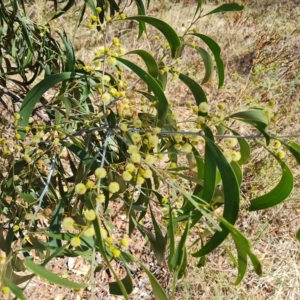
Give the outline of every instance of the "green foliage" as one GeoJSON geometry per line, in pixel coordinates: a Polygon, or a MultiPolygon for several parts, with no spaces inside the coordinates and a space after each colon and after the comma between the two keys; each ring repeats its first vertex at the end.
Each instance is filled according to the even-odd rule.
{"type": "MultiPolygon", "coordinates": [[[[171,290],[176,294],[176,283],[190,267],[188,256],[200,257],[199,267],[204,265],[205,256],[222,245],[223,241],[231,235],[237,250],[237,261],[230,251],[229,256],[239,268],[236,284],[240,283],[246,273],[248,256],[257,274],[262,275],[261,266],[247,239],[235,226],[240,209],[240,187],[243,181],[242,166],[247,163],[253,145],[262,145],[280,165],[282,174],[280,181],[251,202],[249,210],[267,209],[284,201],[293,190],[293,175],[284,159],[286,148],[300,163],[300,146],[295,142],[285,141],[270,131],[275,121],[272,103],[263,107],[250,107],[246,110],[230,112],[221,104],[216,108],[212,108],[201,85],[211,81],[216,69],[219,80],[218,88],[224,84],[224,66],[219,45],[208,36],[198,33],[194,25],[203,16],[200,0],[191,26],[180,37],[170,24],[146,14],[148,2],[135,1],[138,15],[128,17],[115,1],[84,1],[75,27],[84,26],[103,35],[102,43],[98,45],[91,64],[79,60],[69,35],[55,27],[52,21],[68,14],[76,3],[71,0],[60,7],[61,2],[53,1],[55,11],[49,11],[47,21],[33,21],[26,14],[25,2],[12,0],[0,3],[0,96],[22,104],[15,112],[10,126],[2,125],[0,143],[2,171],[0,179],[1,201],[0,246],[5,264],[1,265],[2,287],[6,287],[20,299],[25,299],[23,291],[18,285],[37,275],[53,283],[73,289],[84,288],[91,284],[96,272],[109,270],[116,280],[108,284],[110,292],[128,298],[134,287],[129,264],[139,265],[149,278],[156,299],[168,299],[167,293],[143,262],[130,254],[128,248],[133,231],[138,230],[151,247],[158,262],[165,263],[173,277],[171,290]],[[118,38],[107,39],[108,29],[131,21],[138,22],[138,39],[152,26],[158,33],[159,47],[153,47],[153,53],[142,49],[126,51],[118,38]],[[66,280],[48,270],[47,265],[51,260],[61,257],[81,256],[90,263],[90,277],[81,283],[66,280]],[[176,81],[188,88],[195,102],[186,101],[186,110],[189,114],[183,127],[178,123],[183,121],[167,96],[168,83],[176,81]],[[201,84],[183,72],[179,59],[188,45],[204,60],[204,77],[201,84]],[[111,221],[110,213],[113,209],[118,217],[125,211],[128,224],[128,233],[117,233],[117,225],[111,221]],[[232,122],[244,123],[260,134],[249,136],[242,136],[232,122]],[[113,263],[116,259],[127,270],[124,279],[118,276],[113,263]],[[200,231],[200,238],[190,247],[188,237],[200,231]],[[29,269],[33,275],[20,276],[15,272],[29,269]],[[142,224],[146,220],[152,223],[152,231],[142,224]],[[184,180],[189,181],[191,188],[185,188],[184,180]],[[101,257],[101,264],[95,259],[98,253],[101,257]],[[24,261],[19,258],[20,252],[25,256],[24,261]],[[254,140],[250,147],[248,139],[254,140]]],[[[235,4],[225,4],[207,14],[241,10],[242,6],[235,4]]]]}

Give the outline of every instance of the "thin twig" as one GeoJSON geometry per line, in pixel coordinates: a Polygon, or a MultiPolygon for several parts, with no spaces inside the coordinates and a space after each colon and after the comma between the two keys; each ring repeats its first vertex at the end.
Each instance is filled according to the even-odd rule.
{"type": "Polygon", "coordinates": [[[35,208],[35,212],[32,218],[30,223],[28,231],[29,230],[30,230],[37,214],[40,211],[43,200],[44,197],[48,190],[50,183],[51,179],[55,166],[56,153],[55,153],[52,158],[51,163],[50,171],[47,178],[46,184],[38,200],[38,204],[35,208]]]}

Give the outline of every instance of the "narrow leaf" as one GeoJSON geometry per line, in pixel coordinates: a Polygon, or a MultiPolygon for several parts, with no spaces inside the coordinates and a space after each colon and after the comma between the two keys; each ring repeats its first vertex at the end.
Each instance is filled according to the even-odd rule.
{"type": "Polygon", "coordinates": [[[259,109],[250,109],[252,110],[243,111],[230,115],[229,117],[249,124],[253,126],[259,130],[265,137],[268,146],[270,139],[270,137],[267,131],[267,127],[269,122],[268,119],[263,110],[259,109]]]}
{"type": "MultiPolygon", "coordinates": [[[[126,274],[125,278],[121,280],[128,294],[131,294],[133,290],[133,283],[132,278],[130,274],[130,270],[129,270],[126,265],[126,274]]],[[[109,282],[109,290],[110,294],[117,295],[123,295],[123,293],[118,282],[109,282]]]]}
{"type": "MultiPolygon", "coordinates": [[[[189,77],[181,73],[179,76],[179,79],[182,80],[183,83],[185,83],[192,93],[195,99],[197,105],[198,105],[203,102],[207,102],[206,94],[198,83],[189,77]]],[[[199,115],[203,115],[203,113],[198,113],[199,115]]],[[[205,113],[204,115],[206,115],[205,113]]]]}
{"type": "Polygon", "coordinates": [[[148,85],[149,89],[153,91],[154,94],[157,98],[158,103],[157,104],[157,115],[158,117],[157,124],[159,127],[163,127],[167,117],[168,107],[168,101],[163,91],[159,85],[153,77],[138,66],[135,64],[129,61],[119,57],[115,58],[128,67],[134,72],[148,85]]]}
{"type": "Polygon", "coordinates": [[[295,158],[299,165],[300,163],[300,145],[297,143],[293,141],[290,141],[289,144],[285,143],[286,142],[281,141],[284,145],[291,153],[295,158]]]}
{"type": "Polygon", "coordinates": [[[228,4],[224,4],[215,9],[204,15],[202,17],[213,14],[217,13],[233,11],[240,11],[244,9],[244,6],[242,6],[236,3],[226,3],[228,4]]]}
{"type": "Polygon", "coordinates": [[[198,52],[201,56],[204,63],[205,69],[205,75],[201,83],[202,84],[204,84],[208,82],[212,77],[214,69],[213,64],[212,58],[211,57],[207,51],[200,47],[197,50],[198,52]]]}
{"type": "Polygon", "coordinates": [[[127,52],[126,55],[129,54],[136,54],[140,56],[142,58],[146,65],[149,73],[151,76],[156,77],[158,76],[158,66],[156,62],[156,61],[151,54],[144,50],[135,50],[133,51],[127,52]]]}
{"type": "Polygon", "coordinates": [[[224,71],[224,64],[222,59],[221,58],[220,53],[221,55],[221,50],[219,46],[214,40],[207,36],[202,34],[196,33],[191,33],[188,35],[192,35],[197,37],[201,39],[209,48],[212,52],[214,56],[217,67],[219,80],[218,88],[220,88],[223,86],[224,82],[224,76],[225,78],[224,71]]]}
{"type": "Polygon", "coordinates": [[[169,300],[165,292],[157,280],[149,270],[140,262],[140,264],[143,269],[147,275],[150,281],[152,288],[153,293],[157,300],[169,300]]]}
{"type": "Polygon", "coordinates": [[[173,28],[167,23],[159,19],[147,16],[142,16],[141,15],[137,16],[127,17],[126,20],[132,20],[141,21],[149,24],[153,26],[159,30],[165,37],[167,39],[171,49],[172,57],[177,59],[176,55],[177,47],[178,49],[181,45],[181,41],[179,37],[173,28]]]}
{"type": "Polygon", "coordinates": [[[39,276],[43,278],[52,283],[69,288],[75,289],[79,289],[84,288],[88,286],[88,284],[83,284],[72,282],[68,280],[62,278],[49,271],[42,266],[36,264],[30,259],[25,259],[25,266],[34,273],[39,276]]]}
{"type": "Polygon", "coordinates": [[[265,209],[276,205],[280,203],[286,199],[290,194],[293,188],[294,184],[294,178],[292,173],[288,166],[280,159],[276,156],[274,155],[275,159],[276,158],[280,165],[282,169],[282,176],[278,184],[268,193],[256,198],[256,199],[251,200],[251,204],[249,208],[250,211],[259,210],[265,209]]]}
{"type": "MultiPolygon", "coordinates": [[[[64,72],[59,74],[55,74],[48,77],[41,81],[28,92],[22,103],[20,110],[20,114],[22,118],[19,124],[19,128],[23,128],[28,125],[28,122],[34,108],[38,101],[40,100],[44,93],[54,86],[58,83],[66,80],[79,78],[85,75],[78,73],[68,72],[64,72]]],[[[20,130],[20,133],[23,138],[25,137],[25,132],[22,130],[20,130]]]]}
{"type": "MultiPolygon", "coordinates": [[[[239,208],[240,195],[239,194],[239,186],[235,175],[231,167],[223,155],[221,151],[211,140],[204,136],[209,151],[211,151],[221,175],[222,179],[224,196],[224,207],[223,218],[227,220],[230,224],[234,224],[236,221],[238,216],[239,208]]],[[[198,257],[203,256],[209,253],[218,247],[225,239],[229,235],[229,230],[222,223],[221,225],[222,231],[217,231],[205,245],[197,252],[192,255],[198,257]]]]}
{"type": "Polygon", "coordinates": [[[238,284],[243,278],[246,270],[247,264],[247,259],[245,255],[245,254],[248,255],[253,265],[255,271],[257,275],[261,276],[262,274],[262,268],[260,263],[256,255],[252,252],[250,243],[241,232],[237,230],[234,226],[221,217],[220,219],[222,223],[230,232],[237,248],[238,254],[238,262],[239,266],[238,268],[239,270],[238,277],[235,284],[238,284]]]}
{"type": "Polygon", "coordinates": [[[22,289],[20,288],[16,285],[8,278],[5,276],[3,276],[3,282],[11,291],[18,299],[22,300],[26,300],[26,298],[23,293],[22,289]]]}

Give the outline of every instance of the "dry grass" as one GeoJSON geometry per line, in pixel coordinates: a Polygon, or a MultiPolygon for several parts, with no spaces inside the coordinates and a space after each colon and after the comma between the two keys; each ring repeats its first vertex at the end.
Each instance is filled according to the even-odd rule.
{"type": "MultiPolygon", "coordinates": [[[[224,87],[220,90],[216,89],[216,82],[204,86],[213,107],[220,102],[225,102],[231,111],[252,105],[262,104],[272,98],[276,100],[278,111],[282,114],[275,129],[278,133],[286,135],[299,134],[299,94],[300,60],[298,40],[300,27],[300,13],[299,0],[290,0],[277,2],[270,0],[249,0],[243,1],[247,8],[242,12],[213,15],[198,22],[199,31],[215,39],[221,47],[226,67],[226,79],[224,87]]],[[[246,208],[249,200],[257,195],[262,189],[273,185],[279,177],[273,162],[267,159],[267,155],[257,148],[248,165],[244,167],[245,181],[242,187],[243,198],[242,203],[243,208],[237,225],[253,244],[254,251],[259,257],[263,265],[264,275],[259,279],[250,267],[246,277],[238,287],[233,285],[237,272],[228,257],[225,248],[221,248],[207,257],[206,265],[201,269],[194,267],[196,261],[190,259],[186,277],[179,283],[176,299],[245,299],[249,300],[284,299],[300,299],[299,272],[300,274],[299,246],[294,236],[300,226],[300,206],[297,202],[300,192],[297,182],[299,170],[292,158],[286,158],[295,173],[296,182],[295,189],[288,201],[278,207],[262,212],[249,213],[246,208]]],[[[165,3],[166,9],[150,9],[151,14],[168,22],[181,32],[183,20],[186,25],[191,20],[195,9],[195,4],[184,1],[172,4],[172,9],[168,10],[169,4],[165,3]]],[[[80,29],[74,46],[78,52],[78,58],[88,63],[93,56],[94,49],[98,47],[104,37],[89,32],[85,29],[80,29]]],[[[40,296],[44,299],[80,299],[78,295],[73,294],[39,281],[35,281],[27,295],[29,300],[40,296]],[[37,295],[34,291],[39,285],[43,286],[44,294],[37,295]],[[55,298],[61,294],[63,298],[55,298]]],[[[201,82],[203,66],[199,57],[187,50],[183,58],[183,66],[201,82]]],[[[168,91],[169,98],[184,115],[184,103],[189,95],[185,88],[177,84],[172,84],[168,91]]],[[[119,30],[121,40],[126,46],[128,50],[142,47],[135,39],[135,31],[122,26],[119,30]]],[[[149,38],[142,37],[141,43],[146,50],[150,51],[155,31],[149,28],[149,38]]],[[[57,23],[58,27],[68,24],[68,32],[71,32],[74,25],[73,20],[63,18],[57,23]]],[[[114,299],[104,290],[98,294],[99,299],[114,299]]],[[[41,11],[42,2],[36,1],[34,11],[37,16],[41,11]]],[[[147,289],[142,285],[141,289],[146,293],[144,299],[151,299],[147,289]]],[[[212,9],[215,4],[207,0],[206,10],[212,9]]],[[[229,239],[225,244],[228,249],[233,249],[233,245],[229,239]]],[[[141,293],[137,292],[131,299],[138,299],[141,293]]],[[[81,295],[84,300],[87,296],[81,295]]]]}

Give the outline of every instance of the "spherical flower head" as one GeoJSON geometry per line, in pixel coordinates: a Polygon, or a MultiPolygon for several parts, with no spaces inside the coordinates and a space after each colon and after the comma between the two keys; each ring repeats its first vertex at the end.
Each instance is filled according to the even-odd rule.
{"type": "Polygon", "coordinates": [[[264,108],[264,112],[265,116],[267,116],[269,120],[270,118],[273,114],[273,112],[274,112],[272,108],[268,107],[266,107],[264,108]]]}
{"type": "Polygon", "coordinates": [[[191,108],[193,113],[197,114],[199,111],[199,107],[198,106],[194,106],[191,108]]]}
{"type": "Polygon", "coordinates": [[[198,107],[200,112],[204,113],[208,113],[209,111],[209,106],[207,102],[203,102],[201,103],[200,103],[198,107]]]}
{"type": "Polygon", "coordinates": [[[98,19],[99,18],[95,15],[92,15],[91,18],[92,21],[96,22],[98,19]]]}
{"type": "Polygon", "coordinates": [[[139,119],[135,119],[133,122],[133,126],[136,128],[141,128],[142,124],[142,121],[139,119]]]}
{"type": "Polygon", "coordinates": [[[225,151],[223,154],[228,163],[231,163],[232,161],[232,152],[230,151],[225,151]]]}
{"type": "Polygon", "coordinates": [[[82,183],[78,183],[75,187],[75,192],[76,194],[81,195],[85,194],[87,189],[86,190],[86,186],[82,183]]]}
{"type": "Polygon", "coordinates": [[[143,177],[139,176],[138,176],[136,180],[136,184],[140,186],[145,182],[145,179],[143,177]]]}
{"type": "Polygon", "coordinates": [[[283,159],[285,156],[286,155],[284,151],[283,150],[279,150],[276,154],[280,159],[283,159]]]}
{"type": "Polygon", "coordinates": [[[115,66],[117,62],[116,58],[114,57],[109,57],[108,62],[109,65],[111,66],[115,66]]]}
{"type": "Polygon", "coordinates": [[[173,161],[170,165],[171,170],[172,168],[176,168],[177,166],[178,165],[174,162],[173,161]]]}
{"type": "Polygon", "coordinates": [[[127,238],[122,238],[121,241],[121,245],[124,247],[128,247],[130,242],[131,241],[127,238]]]}
{"type": "Polygon", "coordinates": [[[89,227],[91,228],[86,229],[83,233],[84,236],[89,237],[93,237],[95,234],[95,229],[93,227],[89,227]]]}
{"type": "Polygon", "coordinates": [[[94,186],[95,185],[94,182],[90,181],[87,181],[86,186],[87,189],[92,189],[94,186]]]}
{"type": "Polygon", "coordinates": [[[14,233],[15,232],[19,230],[20,228],[20,226],[18,225],[14,225],[13,228],[14,233]]]}
{"type": "Polygon", "coordinates": [[[100,230],[101,236],[103,240],[106,239],[107,239],[108,234],[106,230],[105,229],[101,227],[100,230]]]}
{"type": "Polygon", "coordinates": [[[112,245],[114,241],[112,237],[106,237],[105,239],[105,243],[109,245],[112,245]]]}
{"type": "Polygon", "coordinates": [[[128,127],[127,124],[123,123],[121,123],[120,126],[121,131],[123,132],[127,132],[128,131],[128,127]]]}
{"type": "Polygon", "coordinates": [[[141,141],[141,137],[139,133],[133,133],[131,137],[132,141],[136,144],[140,142],[141,141]]]}
{"type": "Polygon", "coordinates": [[[130,154],[137,153],[138,153],[139,149],[136,145],[129,145],[127,152],[130,154]]]}
{"type": "Polygon", "coordinates": [[[101,13],[102,12],[102,8],[100,7],[96,7],[96,9],[97,13],[101,13]]]}
{"type": "Polygon", "coordinates": [[[71,231],[74,227],[74,225],[75,221],[70,217],[66,217],[62,222],[62,227],[64,230],[71,231]]]}
{"type": "Polygon", "coordinates": [[[219,103],[217,107],[219,108],[217,109],[224,110],[225,110],[226,106],[224,103],[219,103]]]}
{"type": "Polygon", "coordinates": [[[99,203],[104,203],[105,201],[105,195],[103,194],[99,194],[98,196],[97,194],[96,201],[99,203]]]}
{"type": "Polygon", "coordinates": [[[4,295],[8,295],[10,292],[10,288],[6,286],[3,286],[1,289],[2,294],[4,295]]]}
{"type": "Polygon", "coordinates": [[[115,46],[119,46],[120,44],[119,39],[116,37],[115,36],[112,40],[112,41],[115,46]]]}
{"type": "Polygon", "coordinates": [[[115,248],[112,248],[111,250],[113,257],[118,258],[119,257],[121,253],[119,249],[115,248]]]}
{"type": "Polygon", "coordinates": [[[165,216],[169,214],[169,208],[168,207],[164,207],[160,210],[162,210],[163,215],[165,215],[165,216]]]}
{"type": "Polygon", "coordinates": [[[126,181],[130,181],[132,178],[132,176],[130,172],[126,171],[124,171],[122,175],[123,179],[126,181]]]}
{"type": "Polygon", "coordinates": [[[22,116],[18,113],[15,113],[14,116],[14,120],[19,120],[21,117],[22,116]]]}
{"type": "Polygon", "coordinates": [[[272,145],[275,149],[279,149],[281,146],[281,142],[278,140],[274,140],[276,141],[273,141],[272,145]]]}
{"type": "Polygon", "coordinates": [[[105,92],[102,96],[102,100],[104,104],[108,104],[111,100],[111,95],[107,92],[105,92]]]}
{"type": "Polygon", "coordinates": [[[76,247],[80,246],[81,242],[80,238],[78,237],[74,237],[70,240],[70,244],[74,247],[76,247]]]}
{"type": "Polygon", "coordinates": [[[231,155],[232,161],[239,161],[241,158],[241,153],[237,151],[232,151],[231,155]]]}
{"type": "Polygon", "coordinates": [[[156,135],[157,133],[158,135],[161,131],[161,128],[159,127],[155,127],[154,129],[153,127],[152,133],[156,135]]]}
{"type": "Polygon", "coordinates": [[[276,101],[274,99],[270,99],[268,102],[268,104],[270,107],[274,107],[276,105],[276,101]]]}
{"type": "Polygon", "coordinates": [[[125,170],[131,173],[133,173],[136,169],[136,168],[132,163],[128,163],[125,168],[125,170]]]}
{"type": "Polygon", "coordinates": [[[235,138],[227,138],[225,141],[226,146],[230,148],[234,148],[238,143],[238,140],[235,138]]]}
{"type": "Polygon", "coordinates": [[[116,182],[111,182],[108,187],[110,192],[113,193],[117,193],[120,189],[120,187],[118,183],[116,182]]]}
{"type": "Polygon", "coordinates": [[[130,158],[132,159],[130,160],[134,163],[138,163],[138,165],[141,161],[141,155],[138,153],[133,153],[130,158]]]}
{"type": "Polygon", "coordinates": [[[148,140],[148,145],[150,148],[154,148],[158,145],[159,139],[157,135],[153,135],[149,137],[148,140]]]}
{"type": "Polygon", "coordinates": [[[8,149],[7,148],[3,149],[3,152],[2,152],[4,156],[6,156],[11,155],[11,151],[8,149]]]}
{"type": "Polygon", "coordinates": [[[106,168],[100,167],[96,169],[94,173],[95,173],[95,175],[98,179],[103,178],[105,178],[107,174],[106,170],[104,169],[106,168]]]}
{"type": "Polygon", "coordinates": [[[88,73],[92,71],[91,67],[87,65],[87,67],[86,65],[83,69],[87,72],[88,72],[88,73]]]}
{"type": "Polygon", "coordinates": [[[184,143],[186,144],[182,145],[181,150],[182,152],[186,153],[190,153],[192,150],[192,145],[188,143],[184,143]]]}
{"type": "Polygon", "coordinates": [[[154,165],[153,164],[155,161],[155,157],[153,155],[149,154],[147,154],[145,158],[145,160],[146,164],[150,165],[154,165]]]}
{"type": "Polygon", "coordinates": [[[187,102],[186,100],[186,106],[187,108],[191,108],[192,104],[192,102],[188,100],[187,102]]]}
{"type": "Polygon", "coordinates": [[[143,177],[147,179],[152,178],[152,171],[149,169],[148,169],[144,171],[143,176],[143,177]]]}
{"type": "Polygon", "coordinates": [[[122,55],[126,53],[126,49],[124,47],[120,47],[119,49],[119,53],[122,55]]]}
{"type": "Polygon", "coordinates": [[[197,118],[197,122],[200,124],[204,124],[206,122],[206,118],[202,116],[200,116],[197,118]]]}
{"type": "Polygon", "coordinates": [[[111,77],[107,75],[105,75],[103,76],[103,80],[105,83],[109,83],[111,81],[111,77]]]}
{"type": "Polygon", "coordinates": [[[181,142],[183,138],[182,135],[175,135],[174,138],[176,142],[176,143],[180,143],[181,142]]]}
{"type": "Polygon", "coordinates": [[[171,117],[172,119],[177,120],[179,116],[179,113],[174,111],[173,113],[172,111],[171,117]]]}
{"type": "Polygon", "coordinates": [[[163,205],[164,204],[166,204],[170,201],[165,197],[163,197],[161,201],[163,205]]]}
{"type": "Polygon", "coordinates": [[[83,214],[86,219],[86,220],[91,221],[95,220],[96,218],[96,212],[92,209],[88,210],[84,210],[83,213],[83,214]]]}

